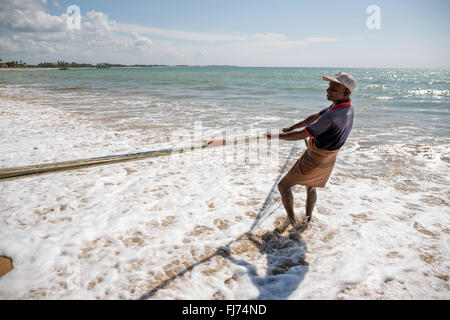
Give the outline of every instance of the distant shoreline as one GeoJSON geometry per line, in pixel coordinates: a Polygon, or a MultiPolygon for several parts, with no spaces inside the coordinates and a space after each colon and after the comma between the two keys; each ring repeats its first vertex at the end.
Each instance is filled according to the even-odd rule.
{"type": "Polygon", "coordinates": [[[143,65],[141,66],[123,66],[101,67],[67,67],[67,69],[62,69],[59,67],[16,67],[7,68],[3,67],[0,67],[0,71],[10,71],[14,70],[19,71],[24,71],[31,70],[29,71],[42,70],[77,70],[100,69],[126,69],[149,68],[175,68],[198,67],[238,67],[240,66],[224,65],[204,65],[206,66],[198,65],[159,65],[147,66],[143,65]]]}
{"type": "MultiPolygon", "coordinates": [[[[45,70],[60,70],[59,68],[45,67],[39,68],[35,68],[32,67],[28,68],[0,68],[0,71],[24,71],[45,70]]],[[[85,67],[83,68],[69,68],[65,70],[78,69],[97,69],[93,67],[91,68],[85,67]]]]}
{"type": "MultiPolygon", "coordinates": [[[[45,70],[62,70],[59,68],[51,67],[47,67],[37,68],[32,67],[28,68],[0,68],[0,71],[26,71],[45,70]]],[[[135,67],[129,66],[131,67],[117,67],[105,68],[87,67],[71,68],[63,69],[63,71],[68,70],[78,70],[99,69],[123,69],[144,68],[156,68],[154,67],[135,67]]],[[[170,68],[168,67],[156,67],[159,68],[170,68]]]]}
{"type": "MultiPolygon", "coordinates": [[[[444,68],[411,67],[344,67],[311,67],[295,66],[289,67],[267,66],[249,66],[227,65],[162,65],[160,66],[117,66],[105,68],[89,67],[70,67],[62,70],[77,70],[100,69],[126,69],[149,68],[165,68],[169,69],[174,68],[215,67],[223,67],[246,68],[286,68],[309,69],[350,69],[348,70],[357,69],[378,69],[382,70],[387,69],[394,69],[417,70],[450,70],[450,67],[444,68]]],[[[31,70],[29,71],[44,70],[60,70],[60,67],[29,67],[25,68],[21,67],[15,68],[14,67],[10,68],[0,67],[0,71],[24,71],[31,70]]]]}

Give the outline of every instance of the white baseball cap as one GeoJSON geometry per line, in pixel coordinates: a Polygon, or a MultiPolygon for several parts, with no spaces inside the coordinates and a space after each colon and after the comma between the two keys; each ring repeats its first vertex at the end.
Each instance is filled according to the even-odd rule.
{"type": "Polygon", "coordinates": [[[325,76],[321,77],[326,81],[330,81],[338,83],[344,86],[350,90],[352,93],[356,86],[356,82],[354,78],[351,74],[346,73],[342,73],[340,72],[333,77],[325,76]]]}

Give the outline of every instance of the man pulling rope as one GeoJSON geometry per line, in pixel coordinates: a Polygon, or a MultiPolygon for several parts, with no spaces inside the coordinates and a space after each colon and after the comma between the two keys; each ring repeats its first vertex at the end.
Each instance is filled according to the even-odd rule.
{"type": "MultiPolygon", "coordinates": [[[[316,188],[324,188],[332,172],[339,150],[345,143],[352,129],[354,112],[351,102],[350,96],[356,85],[355,79],[349,73],[340,73],[333,77],[323,76],[323,80],[330,82],[327,91],[327,100],[334,102],[331,106],[288,128],[284,128],[279,135],[279,139],[293,141],[309,138],[307,142],[307,149],[278,185],[284,207],[290,223],[295,227],[295,218],[293,206],[293,196],[291,188],[296,185],[305,185],[307,195],[306,204],[306,218],[303,223],[307,225],[311,220],[314,207],[317,200],[316,188]],[[301,132],[293,130],[305,127],[301,132]]],[[[272,139],[271,133],[266,133],[267,139],[272,139]]]]}

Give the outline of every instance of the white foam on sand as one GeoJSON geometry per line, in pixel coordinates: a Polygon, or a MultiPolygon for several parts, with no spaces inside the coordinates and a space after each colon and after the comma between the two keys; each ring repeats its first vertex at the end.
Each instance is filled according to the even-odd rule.
{"type": "MultiPolygon", "coordinates": [[[[449,299],[449,248],[450,244],[449,207],[450,145],[401,144],[365,146],[351,139],[339,155],[335,170],[326,188],[318,190],[318,199],[311,227],[302,234],[273,233],[285,216],[277,191],[268,205],[263,221],[251,235],[243,236],[252,226],[280,170],[280,163],[267,156],[250,163],[222,159],[235,153],[232,147],[209,149],[200,155],[186,154],[171,162],[165,157],[50,174],[9,181],[0,182],[0,254],[13,258],[14,269],[0,279],[0,299],[7,299],[245,299],[449,299]]],[[[5,167],[68,160],[111,154],[153,150],[167,145],[159,137],[170,133],[155,130],[141,131],[130,129],[116,132],[101,124],[86,121],[50,107],[3,99],[0,103],[0,166],[5,167]]],[[[296,215],[303,214],[305,201],[304,187],[295,187],[294,194],[296,215]]],[[[282,141],[282,161],[293,144],[282,141]]],[[[296,153],[298,158],[305,147],[302,143],[296,153]]]]}

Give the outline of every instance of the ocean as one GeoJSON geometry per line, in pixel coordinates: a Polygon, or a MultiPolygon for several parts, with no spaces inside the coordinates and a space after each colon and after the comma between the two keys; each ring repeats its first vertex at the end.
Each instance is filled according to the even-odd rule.
{"type": "MultiPolygon", "coordinates": [[[[277,190],[270,192],[285,162],[292,166],[304,150],[304,144],[280,141],[276,161],[265,155],[239,162],[228,156],[244,151],[228,146],[205,151],[199,159],[187,154],[174,159],[165,157],[64,172],[0,182],[0,254],[13,258],[14,270],[0,279],[0,298],[5,299],[116,299],[260,299],[449,299],[450,191],[450,69],[257,68],[224,66],[196,67],[10,71],[0,71],[0,168],[154,150],[190,143],[196,127],[202,126],[199,140],[222,138],[225,131],[243,136],[288,127],[329,106],[325,91],[328,85],[321,77],[347,71],[355,77],[357,85],[352,97],[355,115],[352,133],[339,154],[335,168],[326,188],[320,189],[311,227],[298,236],[274,234],[273,230],[285,216],[277,190]],[[251,236],[243,237],[260,215],[265,218],[251,236]],[[222,246],[228,246],[230,256],[213,253],[222,246]],[[178,273],[192,265],[196,266],[182,277],[178,273]],[[286,159],[293,149],[294,158],[286,159]],[[270,194],[270,206],[264,206],[270,194]]],[[[304,187],[294,187],[295,212],[299,220],[304,213],[305,197],[304,187]]]]}
{"type": "MultiPolygon", "coordinates": [[[[230,67],[180,67],[176,68],[152,68],[54,71],[8,71],[0,73],[1,92],[19,95],[38,103],[55,106],[60,110],[78,111],[95,120],[114,116],[114,121],[109,121],[110,125],[117,126],[154,124],[166,127],[174,125],[188,128],[195,121],[202,121],[203,126],[212,130],[233,127],[238,127],[243,129],[268,127],[275,128],[285,126],[320,110],[329,105],[324,94],[328,84],[320,78],[323,74],[333,75],[341,69],[305,68],[252,68],[230,67]]],[[[342,69],[354,75],[357,80],[357,89],[351,98],[358,114],[352,138],[368,144],[399,143],[415,141],[434,145],[448,142],[449,133],[449,101],[450,97],[449,80],[450,70],[402,69],[342,69]]]]}

